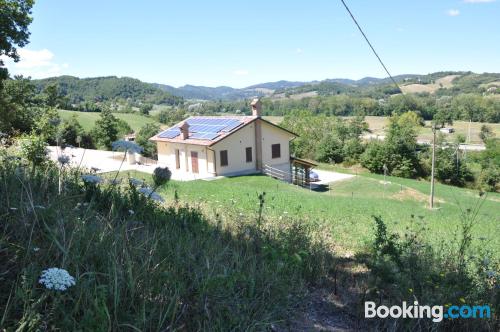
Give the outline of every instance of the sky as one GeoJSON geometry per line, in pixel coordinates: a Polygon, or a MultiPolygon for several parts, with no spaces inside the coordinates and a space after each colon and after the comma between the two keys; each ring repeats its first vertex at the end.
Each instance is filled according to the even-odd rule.
{"type": "MultiPolygon", "coordinates": [[[[110,76],[129,76],[145,81],[180,86],[187,84],[211,86],[230,86],[240,88],[254,84],[281,80],[304,81],[343,78],[359,79],[366,76],[383,77],[387,76],[347,13],[340,0],[226,0],[197,1],[189,0],[148,0],[138,1],[128,0],[72,1],[38,0],[33,9],[33,22],[30,26],[30,43],[19,51],[22,59],[19,63],[6,62],[10,73],[40,78],[64,75],[83,77],[110,76]]],[[[421,74],[447,70],[459,70],[479,72],[500,72],[500,0],[345,0],[392,75],[416,73],[421,74]]]]}

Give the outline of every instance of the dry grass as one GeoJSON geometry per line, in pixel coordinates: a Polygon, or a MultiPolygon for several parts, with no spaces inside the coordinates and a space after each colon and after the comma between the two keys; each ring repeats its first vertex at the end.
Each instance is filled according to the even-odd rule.
{"type": "Polygon", "coordinates": [[[436,80],[435,83],[429,84],[411,84],[400,86],[404,93],[420,93],[424,92],[433,93],[440,88],[449,88],[453,86],[452,81],[461,75],[449,75],[436,80]]]}

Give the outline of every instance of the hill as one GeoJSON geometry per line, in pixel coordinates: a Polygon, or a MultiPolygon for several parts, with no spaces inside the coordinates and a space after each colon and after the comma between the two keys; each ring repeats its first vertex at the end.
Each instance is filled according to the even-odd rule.
{"type": "Polygon", "coordinates": [[[52,84],[57,84],[59,93],[64,97],[72,104],[76,104],[84,102],[101,102],[123,100],[131,100],[135,102],[146,102],[156,104],[167,104],[172,105],[182,102],[182,98],[171,94],[158,88],[151,84],[145,83],[137,79],[126,77],[119,78],[115,76],[90,78],[79,78],[71,76],[61,76],[37,80],[32,81],[39,92],[43,90],[48,86],[52,84]]]}

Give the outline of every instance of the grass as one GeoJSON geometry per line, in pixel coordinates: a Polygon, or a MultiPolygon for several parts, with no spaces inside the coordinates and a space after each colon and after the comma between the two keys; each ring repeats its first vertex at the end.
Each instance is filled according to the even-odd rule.
{"type": "MultiPolygon", "coordinates": [[[[79,112],[75,111],[59,110],[59,114],[62,119],[67,119],[76,114],[78,120],[80,124],[84,130],[88,131],[92,129],[94,125],[96,120],[99,119],[100,115],[98,112],[79,112]]],[[[149,123],[157,123],[154,118],[131,113],[113,113],[114,116],[127,122],[134,131],[138,131],[140,128],[149,123]]]]}
{"type": "MultiPolygon", "coordinates": [[[[428,235],[430,242],[437,243],[451,239],[454,232],[459,228],[462,211],[476,204],[479,198],[477,192],[436,183],[436,204],[438,209],[430,211],[427,207],[429,187],[428,182],[391,177],[387,177],[388,184],[383,185],[383,176],[372,174],[363,174],[352,179],[334,183],[330,187],[330,191],[322,192],[314,192],[284,183],[265,176],[256,175],[227,178],[211,181],[171,182],[168,187],[160,191],[169,201],[173,200],[173,194],[176,190],[181,201],[196,205],[214,215],[230,210],[245,215],[255,213],[259,207],[258,194],[266,191],[266,215],[275,219],[299,218],[305,222],[324,225],[329,228],[336,242],[342,244],[343,250],[360,250],[368,242],[372,240],[373,230],[373,215],[380,216],[396,231],[403,232],[410,224],[413,216],[421,216],[431,230],[428,235]]],[[[499,232],[500,194],[490,193],[484,202],[474,232],[477,245],[485,243],[478,238],[485,237],[488,247],[500,249],[500,238],[491,235],[499,232]]],[[[143,178],[147,176],[140,173],[129,173],[133,177],[143,178]]]]}
{"type": "Polygon", "coordinates": [[[257,216],[241,217],[227,214],[210,219],[201,214],[199,210],[179,204],[161,206],[125,183],[120,186],[83,184],[77,171],[63,172],[62,191],[58,192],[58,168],[49,165],[36,167],[34,173],[0,151],[0,243],[2,272],[0,276],[0,326],[8,331],[34,331],[41,327],[53,330],[70,331],[251,331],[271,330],[273,325],[285,321],[293,309],[300,305],[306,285],[321,279],[324,274],[323,267],[330,267],[321,239],[299,222],[271,223],[257,216]],[[41,272],[50,267],[63,268],[76,278],[76,285],[63,292],[46,289],[38,283],[41,272]]]}

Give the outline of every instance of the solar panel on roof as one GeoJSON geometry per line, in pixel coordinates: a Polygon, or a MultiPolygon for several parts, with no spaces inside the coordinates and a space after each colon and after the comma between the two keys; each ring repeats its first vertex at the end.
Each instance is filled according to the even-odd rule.
{"type": "MultiPolygon", "coordinates": [[[[222,133],[226,133],[230,132],[242,124],[240,120],[229,118],[190,118],[185,121],[189,124],[190,138],[212,140],[219,136],[222,133]]],[[[180,129],[177,127],[172,127],[159,134],[159,137],[170,139],[177,137],[180,133],[180,129]]]]}
{"type": "Polygon", "coordinates": [[[167,130],[159,134],[160,139],[161,138],[164,138],[171,139],[179,135],[180,134],[180,130],[177,128],[174,129],[172,128],[167,130]]]}

